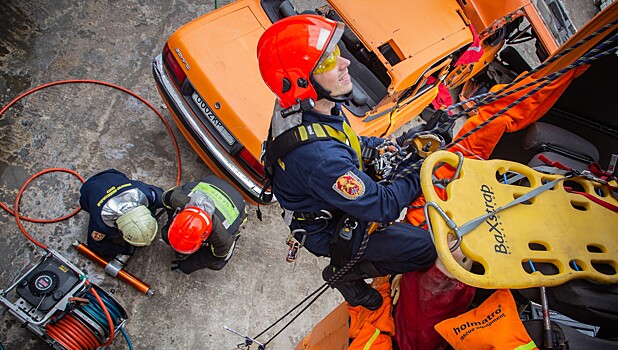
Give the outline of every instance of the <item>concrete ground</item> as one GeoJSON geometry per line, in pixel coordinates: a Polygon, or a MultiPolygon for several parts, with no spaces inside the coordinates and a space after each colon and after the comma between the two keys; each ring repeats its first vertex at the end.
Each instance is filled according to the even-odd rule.
{"type": "MultiPolygon", "coordinates": [[[[45,225],[25,223],[25,227],[32,236],[57,251],[88,273],[89,279],[106,290],[115,290],[115,296],[130,314],[126,329],[136,349],[233,349],[242,339],[224,330],[224,325],[254,337],[304,297],[322,284],[320,273],[327,261],[305,253],[295,266],[285,262],[287,229],[280,218],[278,206],[262,207],[265,221],[256,220],[253,207],[232,261],[221,271],[200,271],[188,276],[170,272],[169,266],[174,257],[172,250],[159,240],[137,252],[127,269],[156,289],[156,296],[146,297],[123,283],[104,274],[102,270],[78,254],[70,245],[76,238],[84,242],[88,218],[85,212],[63,222],[45,225]]],[[[98,79],[128,88],[150,101],[162,112],[178,139],[182,163],[182,181],[190,181],[211,173],[180,134],[163,106],[151,76],[150,61],[160,51],[166,40],[177,28],[214,8],[213,0],[196,3],[191,1],[137,0],[91,2],[83,1],[61,2],[50,0],[26,1],[0,1],[0,105],[4,106],[22,92],[45,83],[67,79],[98,79]]],[[[46,89],[23,99],[0,118],[0,201],[12,206],[18,190],[27,178],[44,168],[57,167],[73,169],[86,178],[104,169],[115,168],[134,178],[166,188],[173,186],[176,178],[176,161],[171,139],[163,124],[151,110],[132,97],[111,88],[89,84],[69,84],[46,89]]],[[[54,218],[64,215],[77,206],[79,181],[67,174],[50,174],[33,183],[21,202],[22,213],[31,217],[54,218]]],[[[0,289],[8,287],[27,265],[37,261],[41,254],[19,231],[13,217],[0,210],[0,289]]],[[[316,323],[343,300],[336,291],[328,291],[271,344],[270,349],[292,349],[316,323]]],[[[1,307],[0,342],[7,349],[46,349],[46,344],[19,325],[14,317],[1,307]]],[[[578,28],[597,11],[592,0],[564,0],[578,28]]],[[[119,336],[109,349],[128,349],[126,342],[119,336]]],[[[314,1],[302,1],[299,7],[312,8],[314,1]]]]}

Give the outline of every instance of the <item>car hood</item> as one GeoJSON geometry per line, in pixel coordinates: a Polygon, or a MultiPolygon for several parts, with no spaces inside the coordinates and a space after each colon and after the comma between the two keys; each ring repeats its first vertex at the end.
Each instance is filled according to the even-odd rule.
{"type": "Polygon", "coordinates": [[[389,6],[385,3],[378,3],[374,1],[362,0],[356,1],[328,0],[329,4],[333,7],[368,48],[375,53],[390,72],[394,86],[400,85],[407,86],[411,85],[414,81],[401,82],[403,79],[418,78],[418,74],[412,78],[409,73],[421,69],[423,65],[433,63],[438,58],[445,57],[457,49],[472,41],[471,32],[467,27],[469,23],[462,10],[455,0],[417,0],[399,1],[396,6],[389,6]],[[390,45],[395,53],[399,56],[401,62],[391,66],[382,54],[380,48],[384,45],[390,45]]]}
{"type": "Polygon", "coordinates": [[[256,54],[256,46],[260,36],[265,30],[254,14],[250,6],[236,7],[228,6],[226,13],[214,18],[207,15],[200,20],[193,21],[174,34],[168,41],[170,48],[179,49],[189,68],[187,74],[195,88],[211,106],[218,102],[220,107],[214,111],[233,134],[238,136],[249,150],[259,150],[259,145],[266,135],[275,97],[261,79],[256,54]]]}

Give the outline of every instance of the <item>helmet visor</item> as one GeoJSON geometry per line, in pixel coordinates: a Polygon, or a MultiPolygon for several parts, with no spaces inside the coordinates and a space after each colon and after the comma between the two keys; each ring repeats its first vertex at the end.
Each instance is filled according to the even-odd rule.
{"type": "Polygon", "coordinates": [[[313,74],[319,74],[333,69],[336,67],[337,59],[340,55],[338,44],[343,34],[345,26],[342,22],[337,22],[337,25],[330,40],[327,45],[313,71],[313,74]]]}

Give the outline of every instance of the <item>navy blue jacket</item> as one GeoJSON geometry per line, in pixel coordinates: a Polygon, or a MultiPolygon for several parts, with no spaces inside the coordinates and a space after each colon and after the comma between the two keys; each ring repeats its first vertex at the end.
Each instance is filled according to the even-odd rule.
{"type": "MultiPolygon", "coordinates": [[[[397,220],[401,212],[412,200],[420,195],[419,175],[415,173],[386,185],[379,184],[359,169],[358,159],[354,149],[336,140],[331,139],[312,142],[298,147],[282,157],[284,169],[279,164],[275,164],[272,190],[280,204],[286,209],[303,213],[315,213],[322,209],[333,211],[338,209],[359,219],[363,227],[369,222],[389,222],[397,220]]],[[[335,230],[336,220],[330,220],[328,226],[319,233],[307,236],[304,245],[308,249],[315,254],[325,256],[330,255],[330,243],[335,230]]],[[[327,124],[343,132],[344,117],[338,105],[334,110],[339,115],[325,115],[312,111],[303,113],[303,122],[309,123],[316,122],[327,124]]],[[[320,228],[323,222],[318,220],[308,223],[292,222],[291,229],[303,228],[310,232],[320,228]]],[[[368,146],[380,145],[384,139],[361,137],[361,144],[368,146]]]]}
{"type": "Polygon", "coordinates": [[[126,175],[114,169],[109,169],[93,176],[86,181],[81,187],[79,200],[81,208],[88,212],[90,216],[88,230],[87,243],[88,247],[98,254],[104,257],[112,257],[117,254],[130,254],[133,249],[128,243],[123,240],[121,231],[116,227],[107,226],[102,219],[101,215],[101,211],[105,203],[111,198],[125,191],[136,188],[145,194],[148,200],[148,207],[154,215],[157,208],[162,208],[162,189],[139,181],[130,180],[126,175]],[[124,185],[128,185],[118,189],[117,188],[124,185]]]}

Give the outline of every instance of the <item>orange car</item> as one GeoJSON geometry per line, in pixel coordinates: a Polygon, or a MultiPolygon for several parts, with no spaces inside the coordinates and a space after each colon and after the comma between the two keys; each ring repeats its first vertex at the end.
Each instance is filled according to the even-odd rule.
{"type": "MultiPolygon", "coordinates": [[[[343,56],[353,62],[349,69],[356,91],[363,97],[346,106],[353,127],[360,135],[381,136],[389,134],[416,116],[436,98],[440,82],[450,89],[462,84],[485,69],[505,43],[523,38],[536,40],[537,53],[542,60],[558,48],[558,44],[530,0],[431,0],[402,0],[391,2],[386,6],[365,0],[354,1],[328,0],[328,5],[314,10],[318,14],[344,22],[347,28],[340,44],[343,56]],[[468,49],[480,51],[484,52],[478,61],[455,67],[454,63],[468,49]]],[[[252,203],[257,203],[264,176],[263,168],[259,159],[262,141],[266,138],[275,97],[263,82],[259,73],[256,55],[257,41],[266,28],[275,21],[298,13],[288,0],[240,0],[204,15],[182,27],[170,37],[161,54],[153,60],[153,72],[159,91],[179,129],[204,161],[217,175],[228,180],[252,203]]]]}

